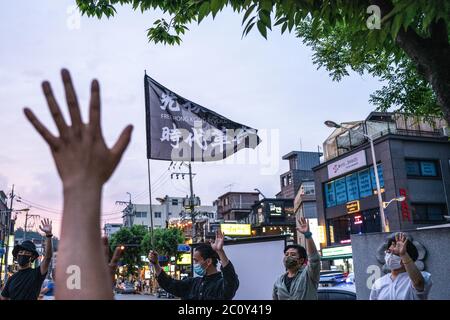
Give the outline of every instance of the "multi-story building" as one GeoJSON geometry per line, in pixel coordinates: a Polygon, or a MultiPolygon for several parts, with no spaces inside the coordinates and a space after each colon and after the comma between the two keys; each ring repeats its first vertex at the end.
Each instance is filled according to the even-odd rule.
{"type": "Polygon", "coordinates": [[[280,235],[288,235],[287,242],[296,242],[295,231],[296,226],[294,208],[292,199],[270,198],[265,198],[253,204],[251,213],[247,218],[243,219],[242,223],[251,223],[253,235],[257,236],[280,235]]]}
{"type": "Polygon", "coordinates": [[[221,220],[225,220],[240,221],[248,217],[250,213],[255,202],[259,201],[259,192],[227,192],[219,197],[214,203],[217,207],[217,219],[221,220]]]}
{"type": "Polygon", "coordinates": [[[292,151],[281,158],[289,161],[289,170],[280,176],[280,181],[281,191],[276,196],[277,198],[288,199],[294,199],[303,181],[310,181],[314,179],[312,168],[320,163],[320,158],[322,154],[318,152],[292,151]]]}
{"type": "MultiPolygon", "coordinates": [[[[301,185],[294,200],[294,211],[297,218],[303,217],[307,219],[309,224],[309,228],[313,235],[313,239],[316,245],[316,247],[320,249],[320,238],[322,235],[323,230],[319,229],[318,222],[317,209],[316,202],[315,185],[314,181],[304,181],[301,185]]],[[[305,247],[305,238],[301,233],[297,231],[297,242],[305,247]]],[[[295,225],[298,227],[298,218],[295,225]]]]}
{"type": "Polygon", "coordinates": [[[123,226],[123,224],[121,223],[108,223],[104,225],[104,235],[109,238],[115,233],[120,230],[123,226]]]}
{"type": "MultiPolygon", "coordinates": [[[[153,226],[155,229],[162,228],[167,228],[171,221],[184,220],[190,219],[190,215],[189,210],[185,207],[186,203],[186,198],[180,197],[170,197],[166,195],[164,198],[156,198],[161,204],[152,204],[153,222],[153,226]]],[[[129,225],[143,225],[149,227],[151,226],[150,213],[150,208],[149,204],[132,204],[132,210],[124,215],[124,224],[129,225]]],[[[216,218],[216,213],[217,211],[215,206],[209,206],[199,205],[194,208],[197,215],[197,219],[205,218],[213,220],[216,218]]]]}
{"type": "Polygon", "coordinates": [[[322,245],[323,260],[329,260],[351,267],[351,234],[382,232],[378,196],[369,141],[362,134],[367,134],[373,138],[382,196],[384,203],[404,195],[407,199],[402,202],[394,201],[385,209],[388,231],[406,230],[438,224],[445,222],[444,216],[448,215],[450,194],[450,144],[445,121],[436,117],[427,121],[402,114],[373,112],[364,120],[342,124],[343,128],[336,129],[324,143],[325,162],[313,168],[314,172],[319,224],[326,230],[322,245]]]}

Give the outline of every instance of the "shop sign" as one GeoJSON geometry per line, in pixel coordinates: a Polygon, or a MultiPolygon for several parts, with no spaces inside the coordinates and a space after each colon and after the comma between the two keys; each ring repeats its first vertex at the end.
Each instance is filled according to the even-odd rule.
{"type": "Polygon", "coordinates": [[[365,150],[361,150],[361,151],[334,162],[328,165],[328,178],[330,179],[334,177],[339,176],[346,173],[362,167],[367,165],[365,150]]]}

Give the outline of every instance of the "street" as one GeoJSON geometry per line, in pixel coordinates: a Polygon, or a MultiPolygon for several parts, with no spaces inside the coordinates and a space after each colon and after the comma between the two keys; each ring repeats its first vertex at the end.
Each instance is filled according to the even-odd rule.
{"type": "Polygon", "coordinates": [[[132,294],[115,294],[115,299],[118,300],[175,300],[177,299],[158,298],[156,296],[152,295],[148,295],[132,294]]]}

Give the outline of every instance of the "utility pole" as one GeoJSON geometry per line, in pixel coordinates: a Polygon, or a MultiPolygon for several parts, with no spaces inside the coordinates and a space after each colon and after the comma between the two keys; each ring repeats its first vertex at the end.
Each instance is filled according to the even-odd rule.
{"type": "Polygon", "coordinates": [[[11,216],[13,204],[13,201],[15,197],[14,192],[14,184],[12,187],[12,191],[10,197],[10,207],[8,211],[7,210],[6,221],[6,230],[5,234],[6,242],[5,251],[6,249],[5,256],[5,267],[4,281],[5,285],[8,278],[8,260],[9,242],[11,223],[11,216]]]}
{"type": "Polygon", "coordinates": [[[196,236],[195,224],[195,220],[196,216],[195,211],[195,204],[196,206],[195,200],[196,200],[194,195],[193,188],[193,176],[197,174],[193,173],[192,172],[191,162],[190,161],[187,166],[184,162],[181,162],[183,163],[178,167],[180,168],[183,164],[188,168],[188,172],[177,172],[171,173],[171,179],[173,179],[173,175],[177,176],[181,175],[183,179],[185,175],[189,175],[190,191],[189,203],[188,207],[190,210],[192,225],[192,240],[194,244],[196,236]]]}
{"type": "Polygon", "coordinates": [[[29,211],[26,211],[25,221],[24,228],[24,240],[22,241],[28,240],[26,239],[27,237],[27,226],[28,218],[31,217],[41,217],[38,215],[28,215],[29,211]]]}
{"type": "Polygon", "coordinates": [[[127,193],[129,196],[129,201],[117,201],[114,203],[121,205],[126,205],[126,208],[123,210],[124,214],[122,217],[125,217],[125,227],[131,227],[133,223],[132,219],[133,213],[132,215],[133,209],[133,204],[131,200],[131,193],[127,192],[127,193]]]}

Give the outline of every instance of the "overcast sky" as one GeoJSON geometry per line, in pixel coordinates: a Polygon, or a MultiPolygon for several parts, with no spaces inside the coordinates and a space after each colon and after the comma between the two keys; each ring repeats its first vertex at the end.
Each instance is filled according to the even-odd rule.
{"type": "MultiPolygon", "coordinates": [[[[0,154],[0,189],[9,192],[13,184],[18,195],[35,204],[30,213],[52,218],[58,235],[62,202],[61,184],[47,146],[26,120],[21,110],[25,106],[31,107],[45,124],[56,132],[39,85],[44,79],[50,80],[64,112],[68,117],[59,72],[63,66],[71,71],[86,120],[90,81],[94,77],[99,79],[102,91],[102,120],[104,136],[110,146],[124,127],[131,122],[135,127],[131,143],[118,168],[104,189],[103,204],[103,222],[121,222],[120,206],[115,205],[115,200],[127,200],[129,191],[135,203],[148,203],[148,187],[145,130],[145,114],[143,81],[144,71],[167,88],[232,120],[263,131],[278,132],[262,140],[271,145],[270,164],[265,146],[248,153],[261,160],[256,164],[194,163],[194,192],[201,197],[202,204],[209,205],[220,195],[228,191],[251,191],[258,187],[268,198],[280,191],[279,175],[288,170],[288,162],[281,160],[281,156],[293,150],[317,151],[331,131],[322,124],[330,118],[338,122],[364,119],[373,108],[368,102],[369,94],[381,86],[377,80],[369,76],[353,75],[338,83],[332,81],[325,70],[318,70],[311,60],[311,51],[291,34],[280,35],[278,27],[268,35],[268,42],[255,30],[242,40],[241,17],[228,9],[218,15],[214,21],[209,17],[200,26],[193,24],[180,46],[173,47],[148,43],[145,30],[160,16],[160,12],[141,13],[132,11],[130,7],[119,7],[116,18],[99,20],[82,16],[79,26],[73,8],[75,1],[67,0],[26,1],[0,2],[0,97],[1,109],[0,126],[3,133],[2,150],[0,154]],[[47,211],[37,209],[43,206],[47,211]]],[[[188,180],[170,180],[169,162],[152,160],[151,165],[154,198],[166,195],[185,196],[189,189],[188,180]]],[[[15,208],[24,208],[23,204],[15,204],[15,208]]],[[[23,225],[20,217],[17,224],[23,225]]]]}

